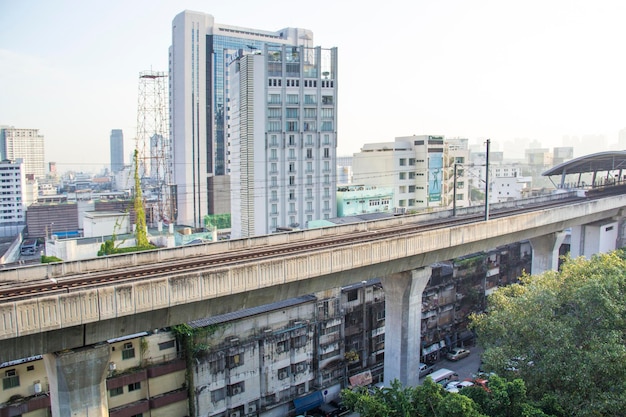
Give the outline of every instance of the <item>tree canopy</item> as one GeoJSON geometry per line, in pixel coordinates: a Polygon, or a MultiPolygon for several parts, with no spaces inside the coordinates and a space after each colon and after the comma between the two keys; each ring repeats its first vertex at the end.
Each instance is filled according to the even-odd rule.
{"type": "Polygon", "coordinates": [[[626,415],[626,277],[626,263],[623,250],[596,256],[589,260],[582,258],[566,261],[559,272],[550,271],[540,275],[522,277],[520,283],[498,289],[488,299],[488,312],[472,318],[481,344],[485,349],[483,357],[485,369],[510,379],[519,378],[524,381],[531,399],[541,402],[555,415],[583,417],[590,416],[622,416],[626,415]]]}
{"type": "Polygon", "coordinates": [[[531,403],[527,397],[524,382],[519,379],[509,382],[494,375],[490,381],[490,387],[488,391],[478,386],[472,386],[461,389],[460,393],[447,392],[441,385],[434,383],[430,377],[426,378],[423,384],[413,387],[403,387],[397,379],[391,383],[391,387],[386,387],[381,389],[361,387],[353,390],[346,389],[342,391],[342,398],[346,406],[355,411],[359,412],[362,417],[550,417],[541,408],[531,403]]]}

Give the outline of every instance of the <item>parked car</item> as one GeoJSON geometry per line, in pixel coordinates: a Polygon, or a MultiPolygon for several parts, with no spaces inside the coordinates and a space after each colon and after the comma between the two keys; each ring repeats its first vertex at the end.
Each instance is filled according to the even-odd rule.
{"type": "Polygon", "coordinates": [[[463,381],[453,381],[448,383],[445,388],[448,392],[458,393],[461,389],[467,387],[472,386],[475,384],[471,381],[465,380],[463,381]]]}
{"type": "Polygon", "coordinates": [[[419,378],[421,378],[432,373],[434,370],[434,366],[432,365],[428,365],[424,363],[420,363],[419,366],[419,378]]]}
{"type": "Polygon", "coordinates": [[[462,359],[470,355],[470,351],[466,349],[460,348],[454,348],[448,352],[446,356],[448,360],[455,361],[462,359]]]}

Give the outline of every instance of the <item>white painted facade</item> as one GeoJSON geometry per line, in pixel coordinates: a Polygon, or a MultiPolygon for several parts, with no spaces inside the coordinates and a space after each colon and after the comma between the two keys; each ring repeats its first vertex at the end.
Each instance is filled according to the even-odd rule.
{"type": "Polygon", "coordinates": [[[0,181],[2,189],[2,193],[0,197],[0,226],[18,223],[26,223],[25,213],[26,209],[26,204],[30,199],[27,193],[28,187],[25,174],[25,163],[20,159],[18,160],[6,160],[0,161],[0,181]]]}
{"type": "Polygon", "coordinates": [[[337,49],[277,47],[266,47],[259,53],[244,55],[231,64],[229,83],[229,165],[231,176],[231,237],[236,238],[273,233],[282,229],[304,228],[309,221],[336,217],[336,147],[337,49]]]}
{"type": "MultiPolygon", "coordinates": [[[[359,153],[353,155],[353,183],[393,188],[394,197],[393,206],[401,212],[431,208],[452,206],[453,190],[453,166],[455,161],[463,165],[468,154],[467,144],[458,139],[451,146],[446,143],[443,136],[422,135],[405,137],[396,137],[395,142],[373,143],[364,145],[359,153]]],[[[467,205],[469,192],[463,192],[465,173],[462,169],[457,171],[457,195],[459,206],[467,205]]]]}
{"type": "Polygon", "coordinates": [[[35,178],[41,178],[45,177],[46,173],[44,158],[44,136],[40,135],[38,129],[22,129],[11,127],[0,127],[0,160],[13,160],[22,159],[24,162],[24,170],[27,177],[32,176],[35,178]]]}

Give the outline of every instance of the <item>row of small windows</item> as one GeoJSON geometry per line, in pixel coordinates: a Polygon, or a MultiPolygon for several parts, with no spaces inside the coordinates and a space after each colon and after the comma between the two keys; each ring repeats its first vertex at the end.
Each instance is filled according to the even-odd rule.
{"type": "MultiPolygon", "coordinates": [[[[287,144],[290,146],[297,146],[297,137],[293,134],[289,134],[287,140],[287,144]]],[[[274,134],[275,135],[271,135],[269,146],[279,146],[278,136],[274,134]]],[[[305,140],[306,140],[305,145],[310,146],[314,146],[313,137],[311,134],[307,134],[305,140]]],[[[330,134],[324,134],[322,139],[323,145],[330,145],[330,134]]],[[[311,150],[312,153],[312,149],[308,149],[307,148],[307,152],[311,150]]]]}
{"type": "Polygon", "coordinates": [[[425,173],[421,172],[401,172],[398,174],[398,178],[401,180],[410,179],[414,179],[417,177],[421,177],[425,176],[425,173]]]}
{"type": "MultiPolygon", "coordinates": [[[[300,125],[298,121],[287,121],[284,126],[284,131],[289,132],[298,132],[300,125]]],[[[270,132],[280,132],[282,125],[280,121],[273,121],[271,120],[267,122],[267,130],[270,132]]],[[[320,124],[320,131],[324,131],[329,132],[333,131],[334,126],[333,121],[322,121],[320,124]]],[[[315,121],[308,121],[301,124],[302,131],[315,131],[317,125],[315,121]]]]}
{"type": "MultiPolygon", "coordinates": [[[[272,107],[267,109],[267,115],[269,119],[281,118],[282,114],[281,108],[276,108],[272,107]]],[[[285,111],[285,118],[295,119],[299,118],[300,113],[298,108],[287,108],[285,111]]],[[[303,111],[304,118],[311,119],[317,118],[317,108],[304,108],[303,111]]],[[[334,116],[334,108],[322,108],[320,111],[321,118],[326,119],[332,119],[334,116]]]]}
{"type": "MultiPolygon", "coordinates": [[[[119,387],[115,388],[109,390],[109,395],[112,397],[116,396],[121,395],[124,393],[124,386],[119,387]]],[[[127,385],[128,392],[130,392],[137,391],[141,389],[141,382],[135,382],[127,385]]]]}
{"type": "Polygon", "coordinates": [[[372,206],[388,205],[390,204],[390,199],[386,198],[382,199],[370,199],[369,202],[369,206],[372,206]]]}
{"type": "MultiPolygon", "coordinates": [[[[426,161],[422,159],[410,158],[408,158],[408,165],[410,166],[414,166],[418,163],[423,163],[426,161]]],[[[406,166],[407,164],[407,158],[400,158],[399,161],[399,165],[402,166],[406,166]]]]}
{"type": "MultiPolygon", "coordinates": [[[[300,95],[296,94],[286,94],[285,99],[285,104],[300,104],[300,95]]],[[[277,105],[282,104],[281,94],[268,94],[268,104],[277,105]]],[[[317,95],[304,95],[304,104],[317,104],[317,95]]],[[[334,96],[330,95],[324,95],[321,97],[323,105],[330,105],[334,104],[334,96]]]]}
{"type": "MultiPolygon", "coordinates": [[[[282,87],[282,78],[268,78],[268,86],[273,87],[282,87]]],[[[287,87],[300,87],[299,79],[286,79],[285,83],[287,87]]],[[[334,88],[334,80],[324,80],[320,82],[322,88],[334,88]]],[[[304,80],[304,87],[317,87],[317,80],[304,80]]]]}

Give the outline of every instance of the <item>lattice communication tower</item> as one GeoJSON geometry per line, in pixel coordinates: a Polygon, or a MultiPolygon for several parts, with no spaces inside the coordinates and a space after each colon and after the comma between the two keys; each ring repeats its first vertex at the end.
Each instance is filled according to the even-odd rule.
{"type": "Polygon", "coordinates": [[[166,72],[148,71],[139,73],[138,111],[136,148],[138,152],[137,164],[144,195],[156,195],[157,200],[156,205],[158,219],[153,220],[169,222],[173,221],[173,204],[170,191],[172,184],[172,177],[170,165],[172,151],[168,117],[168,76],[166,72]]]}

